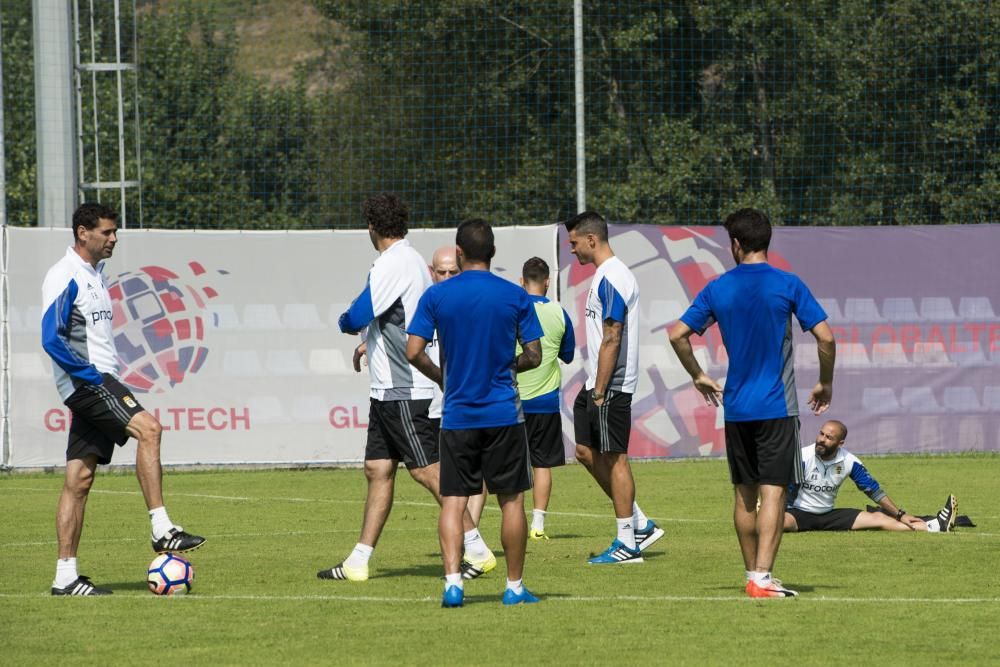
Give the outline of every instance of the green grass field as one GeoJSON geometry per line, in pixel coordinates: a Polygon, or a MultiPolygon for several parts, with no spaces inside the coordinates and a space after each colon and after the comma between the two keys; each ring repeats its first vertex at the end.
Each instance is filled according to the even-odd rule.
{"type": "MultiPolygon", "coordinates": [[[[830,663],[915,664],[998,664],[1000,652],[1000,577],[998,573],[1000,456],[870,458],[868,467],[896,501],[915,513],[933,513],[951,491],[978,527],[944,535],[869,533],[788,535],[783,542],[776,574],[802,594],[798,599],[753,601],[742,596],[743,570],[730,521],[731,495],[724,461],[635,463],[639,503],[668,530],[641,566],[587,566],[587,556],[606,547],[615,531],[608,503],[580,465],[557,468],[547,528],[553,540],[529,543],[525,583],[544,600],[531,607],[502,608],[503,567],[467,585],[464,609],[440,610],[441,572],[436,532],[437,506],[402,470],[394,510],[372,562],[372,579],[363,583],[318,581],[314,573],[343,559],[357,539],[364,492],[363,474],[358,469],[332,470],[167,473],[165,485],[171,518],[210,540],[190,557],[198,573],[193,593],[183,598],[158,598],[145,591],[144,572],[151,558],[146,513],[132,474],[100,474],[91,496],[81,548],[80,571],[116,591],[108,598],[53,598],[48,593],[55,563],[54,511],[61,483],[60,475],[3,475],[0,479],[0,620],[3,664],[472,664],[613,663],[624,658],[641,664],[830,663]]],[[[498,513],[491,503],[481,526],[487,541],[499,551],[498,513]]],[[[841,505],[863,507],[866,497],[846,486],[841,505]]]]}

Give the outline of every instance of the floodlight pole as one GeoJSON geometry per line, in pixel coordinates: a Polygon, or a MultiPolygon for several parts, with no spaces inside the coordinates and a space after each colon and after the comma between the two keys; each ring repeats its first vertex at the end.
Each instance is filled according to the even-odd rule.
{"type": "Polygon", "coordinates": [[[577,206],[577,213],[586,211],[586,158],[585,133],[584,66],[583,22],[583,0],[574,0],[574,52],[576,152],[577,206]]]}

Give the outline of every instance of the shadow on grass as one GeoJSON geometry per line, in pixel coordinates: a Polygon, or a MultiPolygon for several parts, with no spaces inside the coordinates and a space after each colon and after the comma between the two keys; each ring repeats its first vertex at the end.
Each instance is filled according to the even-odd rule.
{"type": "Polygon", "coordinates": [[[129,581],[127,582],[103,582],[99,585],[102,587],[108,588],[114,591],[125,590],[149,591],[148,587],[145,581],[129,581]]]}

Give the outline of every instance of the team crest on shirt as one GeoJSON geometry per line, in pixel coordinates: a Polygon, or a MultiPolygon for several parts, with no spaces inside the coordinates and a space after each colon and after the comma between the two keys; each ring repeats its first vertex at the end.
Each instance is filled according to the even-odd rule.
{"type": "Polygon", "coordinates": [[[835,474],[839,475],[842,474],[843,470],[843,466],[839,464],[835,467],[835,474]]]}
{"type": "Polygon", "coordinates": [[[122,400],[130,408],[136,408],[137,404],[133,397],[129,395],[125,395],[122,400]]]}

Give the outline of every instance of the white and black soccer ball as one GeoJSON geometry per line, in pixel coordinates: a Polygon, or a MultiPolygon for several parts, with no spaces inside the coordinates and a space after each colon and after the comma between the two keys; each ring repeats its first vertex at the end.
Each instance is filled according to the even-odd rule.
{"type": "Polygon", "coordinates": [[[151,592],[157,595],[165,596],[186,594],[190,591],[195,575],[193,566],[190,562],[174,554],[166,553],[157,556],[149,565],[147,575],[147,584],[151,592]]]}

